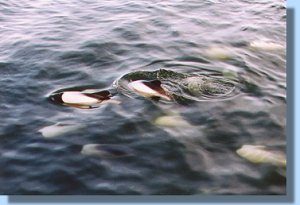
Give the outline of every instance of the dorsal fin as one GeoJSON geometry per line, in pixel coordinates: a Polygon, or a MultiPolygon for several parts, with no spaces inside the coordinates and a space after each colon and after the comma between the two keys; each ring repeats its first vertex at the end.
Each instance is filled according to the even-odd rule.
{"type": "Polygon", "coordinates": [[[145,81],[142,83],[154,90],[160,90],[161,88],[161,81],[159,80],[153,80],[149,81],[145,81]]]}
{"type": "Polygon", "coordinates": [[[102,101],[105,100],[109,100],[111,96],[110,92],[106,90],[102,91],[101,91],[94,93],[84,93],[85,96],[86,94],[86,96],[98,99],[102,101]]]}
{"type": "Polygon", "coordinates": [[[165,96],[168,97],[167,93],[166,92],[161,85],[162,84],[160,80],[153,80],[151,81],[144,81],[143,83],[150,88],[154,90],[160,94],[165,96]]]}
{"type": "Polygon", "coordinates": [[[153,80],[148,82],[156,86],[161,86],[161,81],[159,80],[153,80]]]}

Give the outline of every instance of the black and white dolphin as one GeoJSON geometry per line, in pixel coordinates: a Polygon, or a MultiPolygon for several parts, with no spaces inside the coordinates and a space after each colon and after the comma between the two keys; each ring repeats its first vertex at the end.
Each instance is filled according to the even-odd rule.
{"type": "Polygon", "coordinates": [[[119,104],[120,102],[116,100],[112,100],[113,95],[107,90],[102,90],[104,91],[100,91],[92,93],[91,93],[84,91],[65,91],[51,95],[50,98],[53,102],[60,104],[79,108],[88,109],[96,107],[100,104],[105,103],[112,103],[119,104]]]}

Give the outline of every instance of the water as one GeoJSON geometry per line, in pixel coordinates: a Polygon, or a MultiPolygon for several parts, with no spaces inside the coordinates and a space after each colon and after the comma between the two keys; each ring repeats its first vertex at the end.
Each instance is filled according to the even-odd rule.
{"type": "Polygon", "coordinates": [[[254,164],[238,156],[236,152],[243,144],[271,146],[284,152],[286,144],[285,128],[286,84],[285,50],[260,48],[254,49],[249,46],[251,42],[267,39],[285,47],[286,27],[286,11],[285,2],[281,0],[247,1],[227,0],[185,1],[91,1],[87,0],[23,1],[0,1],[0,97],[0,168],[0,194],[286,194],[285,178],[276,167],[268,164],[254,164]],[[53,91],[81,86],[102,89],[109,88],[115,80],[130,72],[140,70],[153,71],[160,68],[187,73],[208,71],[236,73],[256,88],[224,101],[193,103],[187,106],[175,103],[167,104],[154,102],[143,98],[131,98],[123,95],[117,96],[122,104],[107,104],[98,108],[87,110],[53,104],[47,98],[53,91]],[[43,137],[39,130],[57,123],[81,125],[79,129],[50,138],[43,137]],[[184,127],[157,126],[153,123],[155,118],[174,112],[192,126],[184,127]],[[82,154],[82,147],[89,144],[105,144],[106,152],[122,156],[114,158],[82,154]],[[221,55],[211,56],[222,49],[221,55]],[[121,150],[113,150],[115,145],[121,150]]]}

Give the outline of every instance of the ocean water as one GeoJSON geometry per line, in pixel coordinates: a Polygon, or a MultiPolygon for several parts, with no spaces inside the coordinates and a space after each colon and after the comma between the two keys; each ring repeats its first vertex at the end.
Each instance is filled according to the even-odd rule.
{"type": "Polygon", "coordinates": [[[286,44],[286,10],[285,1],[216,0],[196,1],[87,1],[41,1],[21,1],[9,0],[0,2],[0,157],[0,194],[203,194],[286,194],[286,178],[278,167],[268,164],[255,164],[239,156],[235,151],[244,145],[261,145],[284,151],[286,146],[285,126],[286,92],[286,54],[284,48],[286,44]],[[165,104],[142,98],[133,98],[119,94],[120,104],[107,104],[94,109],[81,109],[53,104],[47,99],[50,94],[61,89],[83,87],[102,89],[110,88],[115,80],[130,72],[142,70],[153,71],[161,68],[186,73],[208,72],[231,73],[240,76],[256,88],[226,100],[197,102],[187,105],[175,103],[165,104]],[[58,123],[76,125],[78,129],[46,139],[38,130],[58,123]],[[191,126],[162,126],[154,123],[156,118],[170,113],[175,112],[191,126]],[[109,153],[120,157],[111,157],[87,155],[82,153],[83,147],[89,144],[102,144],[109,153]]]}

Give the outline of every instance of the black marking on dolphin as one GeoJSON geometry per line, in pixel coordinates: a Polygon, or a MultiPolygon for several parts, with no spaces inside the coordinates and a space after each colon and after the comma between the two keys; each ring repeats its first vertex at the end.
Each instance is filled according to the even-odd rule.
{"type": "Polygon", "coordinates": [[[111,99],[112,96],[110,92],[106,90],[102,91],[94,93],[81,93],[89,97],[91,97],[99,100],[102,101],[111,99]]]}

